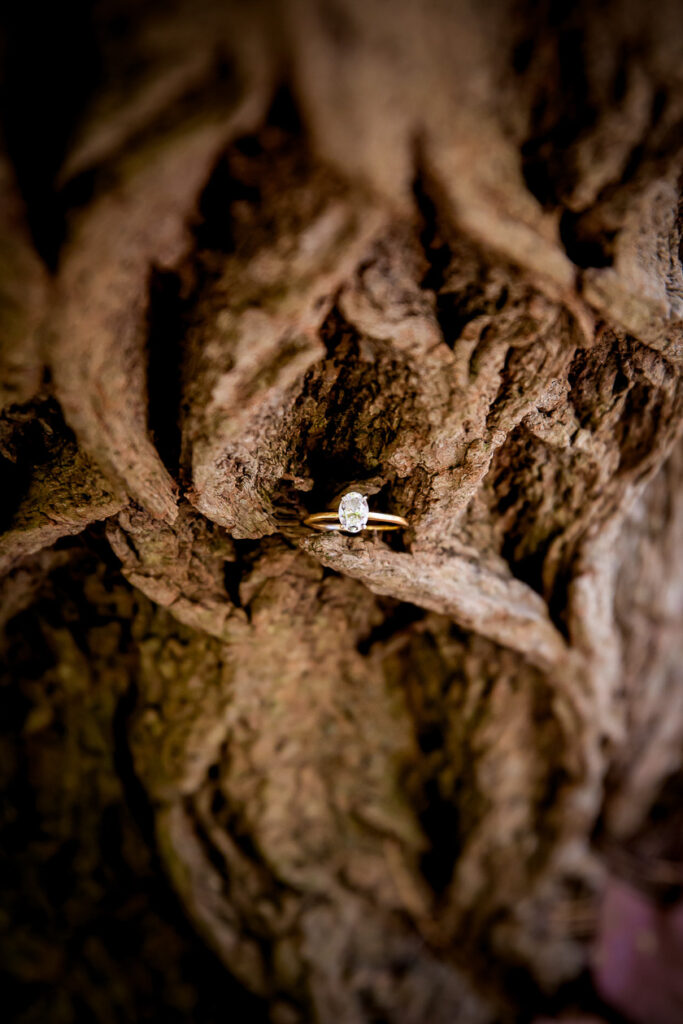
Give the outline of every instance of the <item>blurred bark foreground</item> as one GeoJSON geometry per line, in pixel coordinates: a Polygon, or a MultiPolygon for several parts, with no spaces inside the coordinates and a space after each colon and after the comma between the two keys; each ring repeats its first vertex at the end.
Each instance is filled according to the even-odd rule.
{"type": "MultiPolygon", "coordinates": [[[[129,5],[119,0],[58,26],[47,66],[22,16],[7,26],[0,254],[3,683],[0,746],[2,882],[0,960],[21,1021],[242,1020],[483,1024],[575,1009],[602,1012],[589,978],[605,891],[617,877],[654,901],[675,900],[683,882],[683,846],[676,797],[683,783],[683,448],[683,270],[683,35],[678,4],[467,4],[309,0],[252,4],[129,5]],[[354,488],[412,522],[404,537],[309,535],[299,521],[354,488]],[[26,126],[33,98],[53,127],[26,126]]],[[[648,1022],[683,1020],[662,1000],[648,1022]]],[[[613,976],[602,994],[622,1010],[613,976]]]]}

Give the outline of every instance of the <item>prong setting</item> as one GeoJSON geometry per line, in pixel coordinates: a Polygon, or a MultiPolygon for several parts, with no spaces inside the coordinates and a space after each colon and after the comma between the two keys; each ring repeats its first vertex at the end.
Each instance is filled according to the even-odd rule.
{"type": "Polygon", "coordinates": [[[369,511],[367,498],[358,492],[349,492],[342,497],[338,509],[338,516],[340,528],[345,531],[353,534],[361,532],[367,526],[369,511]]]}

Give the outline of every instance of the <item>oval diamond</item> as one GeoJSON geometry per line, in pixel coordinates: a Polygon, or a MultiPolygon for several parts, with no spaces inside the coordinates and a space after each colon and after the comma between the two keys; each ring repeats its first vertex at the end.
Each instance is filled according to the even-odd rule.
{"type": "Polygon", "coordinates": [[[342,497],[338,509],[339,522],[342,529],[351,533],[357,533],[364,529],[368,520],[369,509],[366,497],[358,492],[350,492],[342,497]]]}

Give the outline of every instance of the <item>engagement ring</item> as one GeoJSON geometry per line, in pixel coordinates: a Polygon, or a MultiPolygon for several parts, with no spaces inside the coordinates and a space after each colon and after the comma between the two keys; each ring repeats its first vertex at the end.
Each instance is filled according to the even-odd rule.
{"type": "Polygon", "coordinates": [[[367,497],[357,492],[349,492],[342,497],[337,512],[324,512],[311,514],[304,520],[304,524],[320,531],[342,531],[354,534],[360,532],[365,529],[370,530],[390,531],[408,527],[408,522],[401,516],[369,511],[367,497]]]}

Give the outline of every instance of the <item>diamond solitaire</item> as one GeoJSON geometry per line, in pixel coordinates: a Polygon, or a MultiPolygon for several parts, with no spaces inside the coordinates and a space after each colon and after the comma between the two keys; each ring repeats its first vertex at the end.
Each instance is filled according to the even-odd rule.
{"type": "Polygon", "coordinates": [[[304,520],[304,525],[323,532],[340,531],[353,534],[359,533],[364,530],[383,531],[390,531],[408,527],[408,522],[402,516],[369,511],[367,497],[357,492],[349,492],[341,498],[337,512],[321,512],[308,515],[304,520]]]}
{"type": "Polygon", "coordinates": [[[366,497],[358,492],[350,492],[342,497],[338,509],[338,516],[341,529],[350,533],[358,533],[366,527],[368,521],[369,509],[366,497]]]}

